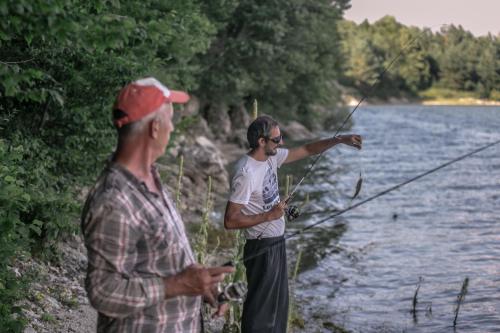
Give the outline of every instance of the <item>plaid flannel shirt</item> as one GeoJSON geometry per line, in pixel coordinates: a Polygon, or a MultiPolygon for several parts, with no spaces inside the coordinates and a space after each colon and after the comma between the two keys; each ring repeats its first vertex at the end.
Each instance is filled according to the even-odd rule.
{"type": "Polygon", "coordinates": [[[90,302],[98,312],[97,332],[139,332],[143,333],[156,332],[200,332],[201,326],[200,319],[201,297],[178,297],[165,299],[165,287],[163,278],[178,273],[195,261],[183,224],[166,190],[162,188],[156,168],[152,170],[162,195],[150,192],[145,185],[124,168],[112,162],[103,172],[88,196],[82,215],[82,229],[88,254],[88,271],[85,285],[90,302]]]}

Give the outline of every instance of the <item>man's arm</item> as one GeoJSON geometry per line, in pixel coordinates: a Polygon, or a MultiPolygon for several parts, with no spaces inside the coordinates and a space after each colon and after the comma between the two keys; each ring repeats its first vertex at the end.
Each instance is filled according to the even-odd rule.
{"type": "Polygon", "coordinates": [[[284,210],[286,206],[285,201],[280,202],[270,210],[266,212],[258,214],[252,215],[246,215],[242,213],[242,209],[245,205],[228,201],[226,208],[224,219],[224,225],[226,229],[239,229],[248,228],[259,224],[277,219],[284,215],[284,210]]]}
{"type": "Polygon", "coordinates": [[[339,135],[332,138],[317,141],[300,146],[299,147],[290,149],[287,157],[284,163],[288,163],[292,162],[314,155],[319,154],[328,149],[338,144],[345,144],[356,148],[361,149],[362,144],[362,140],[361,136],[357,135],[339,135]]]}

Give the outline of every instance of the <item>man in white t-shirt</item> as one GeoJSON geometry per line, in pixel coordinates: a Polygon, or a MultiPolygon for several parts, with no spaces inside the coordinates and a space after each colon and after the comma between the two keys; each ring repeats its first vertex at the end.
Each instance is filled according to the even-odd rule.
{"type": "Polygon", "coordinates": [[[343,135],[306,144],[291,150],[279,148],[283,142],[278,123],[269,116],[260,116],[248,127],[247,138],[251,150],[237,162],[231,184],[231,191],[225,214],[224,223],[226,229],[244,229],[246,240],[244,251],[245,264],[248,286],[248,293],[243,307],[242,326],[242,333],[285,333],[288,313],[288,284],[285,243],[284,239],[285,221],[283,216],[286,208],[285,200],[280,201],[277,174],[277,170],[282,164],[296,161],[312,155],[318,154],[340,143],[346,144],[361,149],[362,141],[360,135],[343,135]]]}

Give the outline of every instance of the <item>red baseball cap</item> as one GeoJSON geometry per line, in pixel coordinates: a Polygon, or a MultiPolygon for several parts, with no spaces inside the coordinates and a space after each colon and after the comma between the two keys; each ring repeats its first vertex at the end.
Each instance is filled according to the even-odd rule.
{"type": "Polygon", "coordinates": [[[132,82],[124,87],[120,92],[112,109],[117,109],[125,113],[125,116],[112,120],[118,129],[126,124],[134,122],[139,120],[158,109],[163,103],[170,103],[183,104],[187,102],[190,98],[187,93],[180,91],[170,90],[155,78],[149,77],[132,82]]]}

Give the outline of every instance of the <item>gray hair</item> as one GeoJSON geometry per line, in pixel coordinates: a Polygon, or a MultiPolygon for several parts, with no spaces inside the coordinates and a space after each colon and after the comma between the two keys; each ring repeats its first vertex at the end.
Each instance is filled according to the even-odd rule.
{"type": "MultiPolygon", "coordinates": [[[[137,121],[127,124],[117,129],[119,137],[123,139],[131,137],[143,131],[145,127],[150,121],[154,120],[158,120],[162,123],[164,118],[160,117],[160,113],[161,105],[158,109],[137,121]]],[[[121,110],[117,109],[113,111],[113,115],[114,119],[118,119],[124,114],[121,110]]]]}

